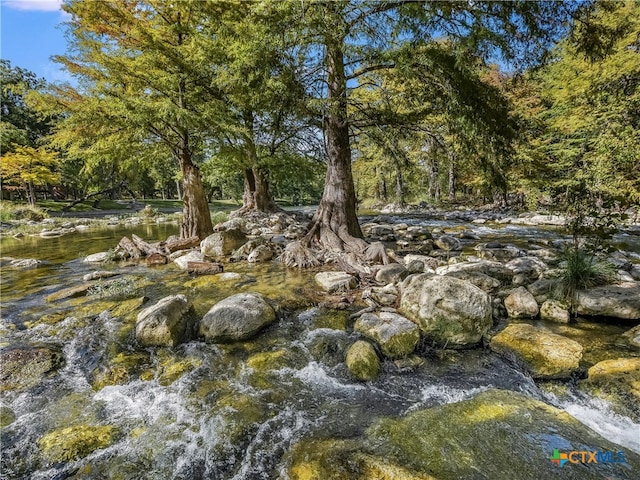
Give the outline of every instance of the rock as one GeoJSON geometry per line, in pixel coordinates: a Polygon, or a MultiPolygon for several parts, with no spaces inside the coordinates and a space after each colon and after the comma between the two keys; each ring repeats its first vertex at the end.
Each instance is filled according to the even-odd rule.
{"type": "Polygon", "coordinates": [[[480,258],[488,260],[505,261],[511,260],[518,257],[523,256],[523,251],[520,249],[512,245],[501,245],[498,247],[494,246],[491,242],[478,245],[473,249],[477,251],[480,258]]]}
{"type": "Polygon", "coordinates": [[[389,358],[394,359],[404,357],[412,353],[419,342],[420,336],[420,330],[416,324],[398,314],[386,312],[381,312],[377,313],[365,313],[355,322],[354,331],[358,332],[377,343],[380,347],[383,354],[389,358]]]}
{"type": "Polygon", "coordinates": [[[71,427],[63,428],[51,431],[38,440],[38,445],[47,459],[51,462],[57,463],[68,462],[86,457],[95,450],[109,446],[115,440],[116,430],[113,426],[99,426],[77,425],[71,427]]]}
{"type": "Polygon", "coordinates": [[[410,275],[401,285],[400,313],[416,323],[424,334],[441,345],[452,347],[464,346],[478,343],[492,325],[492,307],[490,298],[487,294],[471,283],[455,278],[446,276],[442,277],[428,274],[410,275]]]}
{"type": "Polygon", "coordinates": [[[387,265],[381,266],[376,273],[375,277],[376,281],[386,284],[392,283],[396,283],[404,279],[408,275],[408,271],[403,265],[396,263],[392,263],[387,265]]]}
{"type": "Polygon", "coordinates": [[[558,215],[551,215],[536,214],[517,218],[512,218],[510,223],[517,224],[521,224],[534,226],[543,225],[547,225],[564,226],[566,223],[566,217],[558,215]]]}
{"type": "Polygon", "coordinates": [[[640,287],[635,281],[618,285],[597,287],[585,290],[578,291],[576,297],[576,310],[578,314],[610,317],[633,320],[640,320],[640,287]]]}
{"type": "Polygon", "coordinates": [[[146,257],[145,261],[147,266],[155,266],[166,265],[168,262],[168,258],[165,256],[159,253],[153,253],[146,257]]]}
{"type": "Polygon", "coordinates": [[[109,271],[95,271],[90,273],[83,276],[83,280],[86,281],[90,281],[100,279],[108,278],[120,275],[120,273],[119,272],[109,271]]]}
{"type": "Polygon", "coordinates": [[[47,296],[46,299],[48,302],[52,302],[64,299],[71,298],[81,297],[86,295],[90,288],[91,288],[96,284],[84,284],[82,285],[76,286],[63,289],[56,292],[47,296]]]}
{"type": "Polygon", "coordinates": [[[404,264],[407,268],[411,263],[415,261],[419,261],[423,263],[425,268],[430,268],[428,269],[434,270],[440,266],[441,262],[436,258],[425,255],[408,254],[403,259],[404,264]]]}
{"type": "Polygon", "coordinates": [[[504,283],[510,283],[514,274],[512,271],[499,262],[484,260],[474,262],[465,262],[449,265],[439,267],[435,270],[438,275],[448,275],[453,272],[474,272],[482,273],[491,277],[495,278],[504,283]]]}
{"type": "MultiPolygon", "coordinates": [[[[370,297],[375,301],[381,305],[390,305],[395,304],[398,296],[398,290],[392,282],[384,287],[372,287],[370,297]]],[[[365,298],[364,293],[363,294],[363,298],[365,298]]]]}
{"type": "Polygon", "coordinates": [[[198,262],[188,261],[186,271],[191,274],[200,275],[210,275],[217,274],[223,272],[223,266],[221,263],[205,262],[198,262]]]}
{"type": "Polygon", "coordinates": [[[354,289],[357,285],[357,281],[355,277],[345,272],[320,272],[316,274],[315,279],[316,283],[325,291],[331,293],[338,291],[349,290],[354,289]]]}
{"type": "Polygon", "coordinates": [[[442,235],[434,240],[435,245],[439,248],[446,251],[457,251],[462,250],[462,245],[460,241],[456,238],[448,235],[442,235]]]}
{"type": "Polygon", "coordinates": [[[579,383],[580,389],[588,391],[592,395],[604,399],[612,406],[614,411],[631,419],[635,422],[640,422],[640,357],[603,360],[588,369],[588,378],[579,383]]]}
{"type": "Polygon", "coordinates": [[[194,314],[190,303],[184,295],[176,295],[163,298],[157,303],[144,309],[138,314],[135,332],[137,340],[144,346],[174,346],[182,342],[191,340],[194,323],[194,314]]]}
{"type": "Polygon", "coordinates": [[[453,277],[470,282],[485,292],[490,293],[498,289],[501,285],[500,281],[488,275],[478,272],[459,271],[447,273],[447,276],[453,277]]]}
{"type": "Polygon", "coordinates": [[[640,325],[639,325],[625,332],[621,335],[619,340],[617,343],[624,345],[628,345],[636,348],[640,348],[640,325]]]}
{"type": "Polygon", "coordinates": [[[530,284],[526,287],[529,292],[535,297],[537,302],[540,304],[544,303],[558,288],[559,282],[557,279],[551,278],[542,278],[530,284]]]}
{"type": "Polygon", "coordinates": [[[548,267],[543,261],[536,257],[518,257],[508,262],[505,266],[515,274],[522,274],[533,280],[537,280],[544,271],[548,269],[548,267]]]}
{"type": "Polygon", "coordinates": [[[567,338],[533,326],[528,324],[510,324],[491,339],[490,346],[491,350],[502,355],[513,358],[524,366],[534,378],[543,378],[550,379],[569,378],[578,368],[582,356],[583,348],[579,343],[567,338]]]}
{"type": "Polygon", "coordinates": [[[88,263],[103,263],[108,262],[111,258],[112,255],[111,252],[97,252],[99,253],[91,254],[84,258],[83,262],[88,263]]]}
{"type": "Polygon", "coordinates": [[[519,287],[506,297],[504,301],[505,307],[510,318],[534,318],[539,312],[539,307],[533,295],[528,290],[523,287],[519,287]]]}
{"type": "Polygon", "coordinates": [[[216,232],[206,238],[201,242],[200,246],[202,254],[207,257],[218,257],[228,255],[248,241],[247,238],[243,232],[239,228],[235,228],[217,232],[216,232]]]}
{"type": "Polygon", "coordinates": [[[30,258],[28,259],[12,259],[8,264],[9,267],[18,268],[32,268],[37,266],[42,263],[40,260],[30,258]]]}
{"type": "Polygon", "coordinates": [[[346,358],[346,365],[351,375],[356,379],[362,381],[368,381],[375,380],[381,372],[381,366],[380,361],[374,349],[370,343],[361,340],[354,343],[348,350],[346,358]]]}
{"type": "Polygon", "coordinates": [[[253,293],[241,293],[226,298],[213,306],[202,319],[200,323],[199,334],[208,342],[216,343],[231,342],[248,339],[254,336],[261,330],[276,320],[276,315],[272,306],[266,301],[262,295],[253,293]]]}
{"type": "Polygon", "coordinates": [[[338,440],[323,436],[319,439],[300,441],[289,450],[287,461],[288,469],[286,473],[291,480],[313,480],[336,479],[371,480],[500,479],[518,480],[549,479],[595,480],[604,478],[631,479],[640,467],[640,456],[629,449],[607,440],[562,410],[514,391],[491,389],[466,399],[429,408],[411,409],[406,415],[376,419],[364,434],[344,436],[338,440]],[[549,459],[554,456],[554,449],[566,455],[572,450],[611,452],[612,456],[621,452],[626,462],[570,463],[561,467],[549,459]]]}
{"type": "Polygon", "coordinates": [[[28,389],[38,384],[46,374],[55,370],[60,367],[63,362],[63,357],[60,352],[44,347],[38,348],[15,348],[5,349],[0,351],[0,392],[10,390],[23,390],[28,389]]]}
{"type": "Polygon", "coordinates": [[[173,259],[173,262],[182,270],[187,270],[189,262],[204,262],[205,260],[204,256],[201,252],[197,251],[190,251],[185,254],[173,259]]]}
{"type": "Polygon", "coordinates": [[[558,323],[569,323],[570,319],[570,314],[566,306],[559,301],[551,300],[546,300],[540,308],[540,318],[543,320],[552,321],[558,323]]]}
{"type": "Polygon", "coordinates": [[[256,263],[269,261],[273,258],[274,254],[273,250],[269,246],[265,245],[260,245],[254,249],[249,255],[247,259],[251,263],[256,263]]]}

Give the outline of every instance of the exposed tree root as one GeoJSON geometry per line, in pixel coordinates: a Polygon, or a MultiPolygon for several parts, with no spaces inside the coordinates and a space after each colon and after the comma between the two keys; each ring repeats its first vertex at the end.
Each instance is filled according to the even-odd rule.
{"type": "Polygon", "coordinates": [[[282,254],[280,255],[279,260],[287,266],[292,267],[307,268],[320,266],[323,262],[320,256],[320,253],[306,246],[300,241],[295,241],[288,244],[282,254]]]}

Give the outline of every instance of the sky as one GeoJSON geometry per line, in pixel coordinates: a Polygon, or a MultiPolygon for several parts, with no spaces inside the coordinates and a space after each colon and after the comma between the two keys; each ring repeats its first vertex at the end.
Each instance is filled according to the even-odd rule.
{"type": "Polygon", "coordinates": [[[0,57],[5,60],[9,60],[14,67],[19,67],[29,70],[51,82],[62,82],[71,79],[63,70],[50,59],[54,55],[64,54],[66,50],[66,43],[62,24],[67,16],[60,8],[61,0],[0,0],[0,57]]]}

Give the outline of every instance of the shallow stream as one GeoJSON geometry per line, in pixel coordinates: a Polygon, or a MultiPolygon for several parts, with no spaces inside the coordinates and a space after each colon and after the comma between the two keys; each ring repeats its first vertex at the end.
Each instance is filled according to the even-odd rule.
{"type": "MultiPolygon", "coordinates": [[[[105,297],[98,288],[92,295],[47,302],[47,296],[63,288],[83,284],[82,276],[97,268],[81,261],[85,255],[113,248],[122,236],[134,233],[149,241],[158,241],[178,232],[177,224],[152,224],[135,227],[89,230],[55,238],[1,238],[2,256],[42,259],[42,265],[31,269],[2,269],[2,315],[0,347],[44,347],[61,353],[62,365],[28,388],[0,390],[2,414],[2,478],[61,479],[67,478],[152,479],[250,479],[289,478],[290,449],[299,441],[330,438],[357,438],[378,419],[385,417],[398,418],[421,409],[460,401],[491,388],[511,390],[559,407],[608,439],[640,454],[640,425],[614,412],[607,403],[577,390],[571,382],[535,382],[513,364],[484,348],[462,351],[434,350],[426,346],[420,352],[425,364],[413,370],[400,370],[393,362],[386,362],[380,380],[363,384],[350,379],[344,361],[345,351],[356,339],[346,312],[316,307],[312,298],[314,272],[286,269],[276,263],[250,265],[245,262],[225,265],[225,270],[240,273],[242,277],[228,282],[211,283],[206,277],[192,278],[174,266],[110,265],[105,268],[120,271],[123,290],[105,297]],[[170,349],[141,349],[133,339],[135,316],[145,296],[150,304],[169,294],[185,293],[192,301],[200,317],[217,301],[237,292],[260,292],[280,304],[279,320],[252,341],[228,345],[211,345],[195,341],[170,349]],[[51,432],[69,436],[97,426],[111,427],[102,434],[106,439],[86,455],[47,456],[44,438],[51,432]]],[[[550,329],[581,341],[585,347],[585,368],[600,360],[620,356],[614,341],[629,325],[582,321],[570,326],[548,325],[550,329]]],[[[405,218],[397,220],[439,228],[467,227],[482,238],[521,245],[563,238],[556,230],[530,227],[488,226],[405,218]]],[[[630,251],[640,254],[638,237],[616,239],[630,251]]]]}

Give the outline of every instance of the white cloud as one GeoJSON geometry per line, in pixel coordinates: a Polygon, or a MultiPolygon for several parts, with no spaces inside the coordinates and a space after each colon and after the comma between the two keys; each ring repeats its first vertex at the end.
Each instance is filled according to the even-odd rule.
{"type": "Polygon", "coordinates": [[[2,0],[2,6],[8,8],[27,11],[59,11],[63,0],[2,0]]]}

